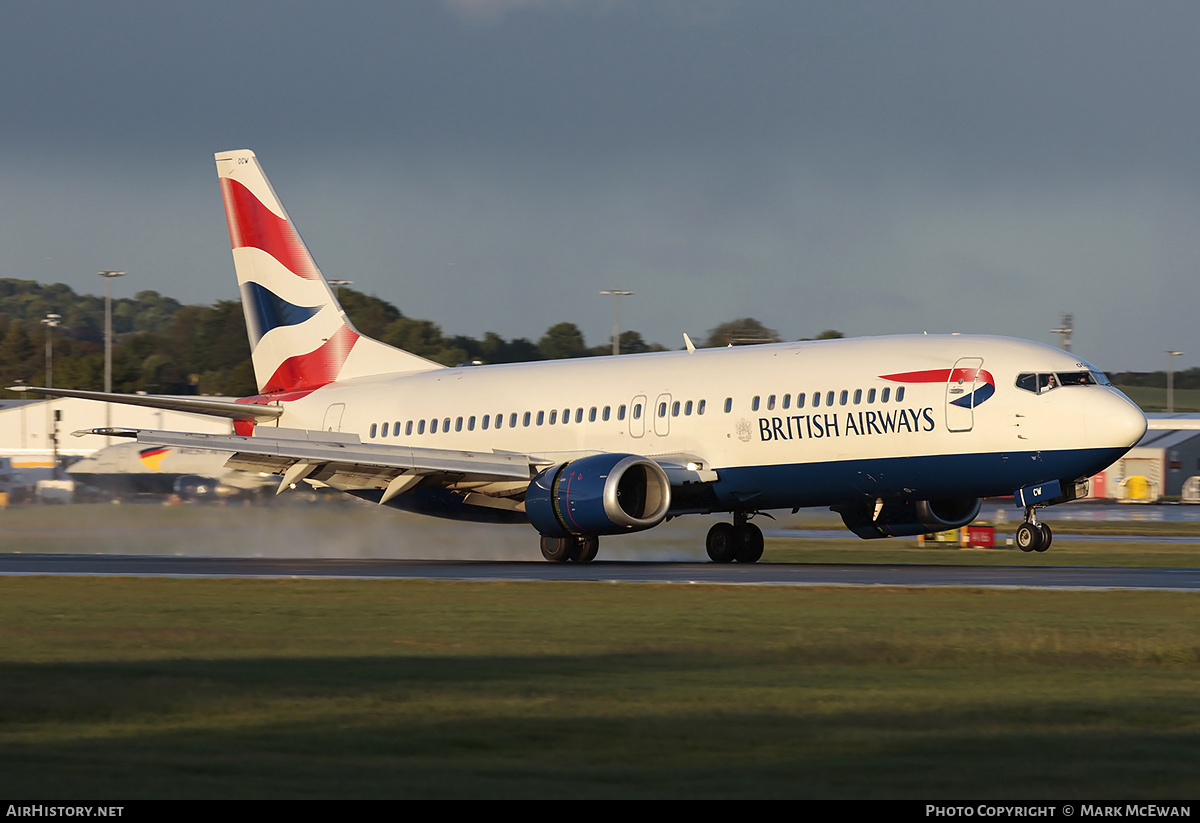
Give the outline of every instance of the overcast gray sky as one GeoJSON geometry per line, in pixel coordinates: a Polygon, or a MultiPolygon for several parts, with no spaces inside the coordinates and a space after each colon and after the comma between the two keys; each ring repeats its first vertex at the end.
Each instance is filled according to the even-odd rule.
{"type": "Polygon", "coordinates": [[[728,319],[752,315],[793,340],[835,327],[850,335],[946,331],[1001,333],[1050,342],[1061,311],[1075,315],[1075,351],[1108,370],[1165,368],[1167,348],[1183,349],[1179,369],[1200,363],[1200,323],[1195,322],[1200,252],[1200,2],[770,2],[567,0],[360,2],[11,1],[0,6],[0,209],[0,276],[69,284],[78,291],[103,293],[98,269],[126,269],[118,295],[150,288],[190,303],[237,298],[212,153],[237,147],[255,150],[326,275],[343,278],[452,334],[539,338],[553,322],[574,321],[594,346],[610,336],[612,303],[597,292],[619,286],[638,293],[622,303],[622,324],[672,348],[728,319]]]}

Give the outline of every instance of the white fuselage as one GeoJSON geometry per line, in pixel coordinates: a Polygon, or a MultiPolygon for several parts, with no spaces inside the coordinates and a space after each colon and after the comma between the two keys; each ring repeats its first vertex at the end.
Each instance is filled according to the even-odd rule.
{"type": "MultiPolygon", "coordinates": [[[[598,452],[625,453],[654,458],[675,457],[719,478],[705,499],[679,502],[680,510],[728,510],[751,500],[755,509],[830,504],[850,495],[924,497],[1001,495],[1042,481],[1077,479],[1099,471],[1136,442],[1145,430],[1145,416],[1122,393],[1104,384],[1062,385],[1040,392],[1017,386],[1019,375],[1096,373],[1092,366],[1057,348],[1009,338],[963,335],[864,338],[505,365],[465,367],[337,382],[285,403],[279,427],[356,432],[364,443],[482,452],[517,452],[556,462],[598,452]],[[965,366],[976,382],[952,379],[965,366]]],[[[259,424],[258,433],[270,435],[271,424],[259,424]]]]}

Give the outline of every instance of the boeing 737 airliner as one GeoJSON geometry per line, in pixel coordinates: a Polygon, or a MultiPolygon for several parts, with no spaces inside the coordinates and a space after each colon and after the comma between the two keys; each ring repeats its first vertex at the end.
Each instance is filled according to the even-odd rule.
{"type": "Polygon", "coordinates": [[[231,418],[236,435],[210,435],[119,429],[91,431],[133,437],[146,445],[198,447],[230,452],[228,467],[282,474],[281,491],[301,481],[323,484],[367,500],[420,513],[467,520],[529,523],[540,533],[542,554],[550,561],[592,561],[601,537],[652,528],[672,516],[728,511],[732,521],[714,525],[707,537],[707,553],[716,562],[756,562],[763,552],[763,534],[749,519],[768,510],[830,505],[861,538],[918,534],[965,525],[976,517],[984,496],[1014,495],[1026,514],[1016,539],[1022,550],[1046,550],[1052,534],[1035,516],[1039,507],[1076,498],[1088,478],[1121,457],[1147,430],[1143,413],[1088,362],[1050,346],[1003,337],[960,335],[895,336],[695,350],[573,360],[448,368],[357,333],[312,259],[252,152],[241,150],[216,155],[259,393],[236,403],[39,389],[32,391],[202,412],[231,418]]]}

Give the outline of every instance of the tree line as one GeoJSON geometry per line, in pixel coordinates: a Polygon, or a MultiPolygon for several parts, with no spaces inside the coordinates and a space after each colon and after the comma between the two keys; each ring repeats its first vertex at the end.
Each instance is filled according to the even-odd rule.
{"type": "MultiPolygon", "coordinates": [[[[112,387],[118,393],[250,395],[256,391],[241,303],[222,300],[211,306],[185,304],[146,289],[132,297],[112,298],[112,387]]],[[[53,383],[57,387],[101,391],[104,381],[104,297],[76,294],[68,285],[0,278],[0,388],[18,384],[42,385],[46,377],[46,342],[49,335],[53,356],[53,383]],[[60,315],[56,326],[44,322],[50,314],[60,315]]],[[[576,324],[568,322],[555,323],[537,342],[524,338],[506,339],[490,330],[480,339],[460,335],[448,336],[432,321],[407,317],[390,302],[344,287],[337,296],[347,314],[361,333],[443,364],[521,362],[612,354],[612,341],[589,347],[576,324]]],[[[741,318],[717,325],[699,345],[709,347],[779,341],[778,333],[752,318],[741,318]]],[[[639,332],[629,329],[619,335],[620,352],[626,354],[667,350],[659,343],[648,343],[639,332]]],[[[842,337],[840,332],[826,329],[817,338],[842,337]]],[[[14,393],[3,391],[3,397],[17,397],[14,393]]]]}

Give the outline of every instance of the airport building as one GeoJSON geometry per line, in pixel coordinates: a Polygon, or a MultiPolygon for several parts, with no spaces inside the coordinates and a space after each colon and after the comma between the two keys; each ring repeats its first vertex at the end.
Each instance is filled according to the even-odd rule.
{"type": "MultiPolygon", "coordinates": [[[[1184,503],[1200,503],[1200,430],[1192,429],[1151,429],[1124,457],[1091,480],[1090,497],[1122,500],[1128,502],[1154,502],[1163,498],[1181,499],[1184,503]]],[[[1180,421],[1180,425],[1200,426],[1200,414],[1173,414],[1168,418],[1180,421]]],[[[1167,419],[1169,415],[1151,414],[1151,420],[1167,419]]]]}
{"type": "Polygon", "coordinates": [[[22,486],[53,478],[56,454],[60,470],[77,457],[87,456],[108,445],[127,441],[123,439],[91,435],[72,437],[74,431],[108,426],[223,434],[232,433],[231,421],[216,417],[70,398],[60,398],[49,400],[0,400],[0,460],[6,460],[22,486]]]}

